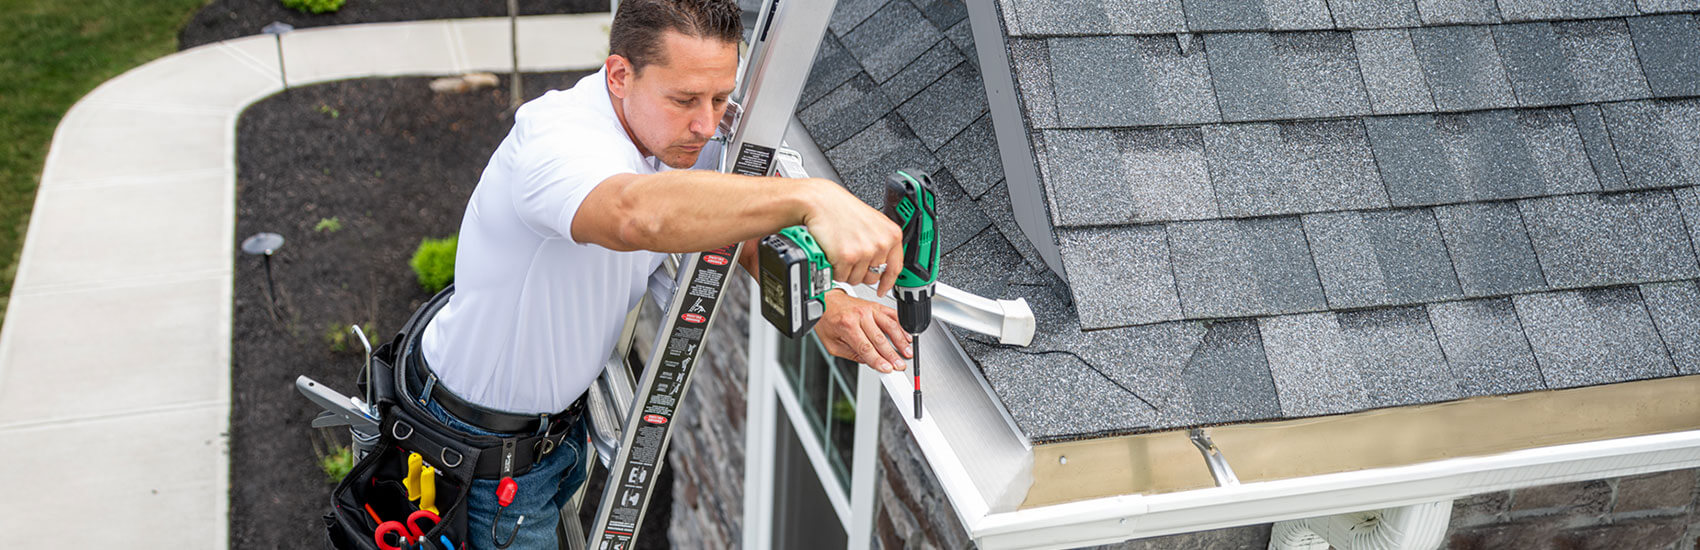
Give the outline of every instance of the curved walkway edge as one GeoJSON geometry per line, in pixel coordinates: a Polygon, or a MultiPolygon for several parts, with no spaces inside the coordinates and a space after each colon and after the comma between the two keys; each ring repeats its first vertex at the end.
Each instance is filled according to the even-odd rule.
{"type": "MultiPolygon", "coordinates": [[[[105,82],[73,105],[56,129],[44,167],[0,340],[0,482],[11,495],[0,508],[0,545],[19,548],[227,548],[230,386],[236,165],[235,134],[238,116],[248,105],[283,89],[278,56],[291,86],[358,77],[450,74],[511,69],[509,23],[506,17],[311,28],[275,37],[260,35],[209,44],[152,61],[105,82]]],[[[522,17],[519,26],[521,68],[533,72],[599,67],[606,53],[608,14],[522,17]]]]}

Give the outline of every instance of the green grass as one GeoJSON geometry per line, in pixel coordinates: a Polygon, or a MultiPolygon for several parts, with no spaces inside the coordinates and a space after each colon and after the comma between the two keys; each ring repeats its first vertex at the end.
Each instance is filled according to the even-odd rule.
{"type": "Polygon", "coordinates": [[[71,105],[99,84],[131,68],[176,51],[176,34],[206,0],[0,0],[0,67],[0,318],[3,318],[44,159],[56,125],[71,105]]]}

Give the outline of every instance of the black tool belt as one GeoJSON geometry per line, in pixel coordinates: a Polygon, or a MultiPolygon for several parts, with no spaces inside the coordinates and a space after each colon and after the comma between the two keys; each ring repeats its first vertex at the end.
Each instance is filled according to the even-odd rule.
{"type": "Polygon", "coordinates": [[[439,386],[422,362],[410,360],[418,354],[418,341],[428,320],[446,303],[453,290],[452,285],[423,305],[396,336],[372,352],[371,379],[362,381],[373,389],[379,413],[380,437],[373,451],[362,458],[332,492],[332,511],[324,518],[332,547],[340,549],[376,550],[374,535],[382,523],[404,518],[415,510],[404,490],[403,479],[410,475],[408,457],[415,454],[436,472],[435,484],[440,521],[423,539],[439,543],[443,537],[458,545],[467,540],[467,498],[473,480],[521,476],[560,446],[580,420],[583,399],[560,413],[549,415],[516,415],[475,406],[439,386]],[[518,434],[505,436],[476,435],[446,425],[426,410],[419,396],[428,384],[431,396],[453,416],[493,432],[518,434]]]}
{"type": "Polygon", "coordinates": [[[526,434],[539,432],[542,426],[576,422],[584,410],[584,395],[580,397],[565,409],[556,413],[528,415],[490,409],[467,401],[441,385],[419,348],[415,347],[404,362],[404,369],[410,396],[423,404],[421,395],[426,393],[451,415],[474,426],[490,432],[526,434]]]}
{"type": "Polygon", "coordinates": [[[446,304],[453,291],[452,285],[423,305],[407,323],[394,342],[398,347],[389,358],[394,366],[390,371],[393,375],[393,405],[383,419],[384,434],[403,441],[410,432],[439,432],[444,439],[440,466],[466,473],[469,478],[489,479],[521,475],[559,446],[580,420],[583,409],[583,397],[563,411],[554,414],[522,415],[489,409],[466,401],[435,382],[435,378],[423,361],[419,341],[429,320],[446,304]],[[452,416],[488,431],[514,435],[505,437],[466,433],[443,424],[426,410],[420,396],[428,390],[430,395],[452,416]]]}

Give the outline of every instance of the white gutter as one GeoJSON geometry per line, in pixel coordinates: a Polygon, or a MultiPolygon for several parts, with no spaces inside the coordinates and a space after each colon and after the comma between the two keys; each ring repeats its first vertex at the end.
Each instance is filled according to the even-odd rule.
{"type": "MultiPolygon", "coordinates": [[[[1535,486],[1690,468],[1700,465],[1700,431],[1688,431],[1523,450],[1491,456],[1453,459],[1405,466],[1246,484],[1155,495],[1126,495],[985,515],[965,521],[965,528],[982,548],[1068,548],[1165,535],[1450,500],[1474,494],[1535,486]]],[[[923,430],[915,436],[942,481],[953,461],[933,461],[935,453],[952,454],[923,430]]],[[[970,498],[972,508],[958,513],[983,509],[970,498]]],[[[946,486],[954,505],[957,493],[946,486]]]]}

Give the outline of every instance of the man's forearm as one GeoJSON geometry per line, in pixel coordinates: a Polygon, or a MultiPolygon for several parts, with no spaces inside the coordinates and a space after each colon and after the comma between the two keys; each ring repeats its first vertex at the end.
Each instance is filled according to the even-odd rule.
{"type": "Polygon", "coordinates": [[[809,186],[817,184],[812,180],[781,180],[777,178],[758,178],[704,171],[672,171],[657,174],[618,176],[603,185],[614,184],[612,202],[620,212],[614,212],[621,227],[619,240],[630,248],[666,252],[694,252],[760,237],[787,226],[804,223],[817,195],[809,186]]]}

